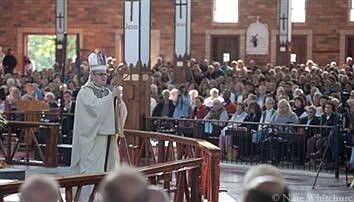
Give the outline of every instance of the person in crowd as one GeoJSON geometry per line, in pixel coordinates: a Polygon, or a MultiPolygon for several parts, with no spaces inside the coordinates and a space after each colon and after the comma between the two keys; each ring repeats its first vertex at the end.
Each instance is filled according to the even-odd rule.
{"type": "Polygon", "coordinates": [[[170,91],[167,89],[166,89],[162,91],[162,101],[157,104],[153,111],[152,115],[158,117],[172,117],[175,109],[175,107],[172,100],[170,100],[170,91]]]}
{"type": "Polygon", "coordinates": [[[262,113],[261,116],[260,123],[257,130],[255,130],[251,131],[252,137],[252,143],[254,143],[256,147],[256,152],[255,161],[259,162],[264,160],[264,155],[263,157],[264,148],[264,144],[263,144],[266,138],[268,138],[270,132],[269,132],[268,128],[270,128],[270,126],[265,124],[272,122],[271,121],[273,114],[277,111],[273,108],[275,107],[275,102],[274,98],[270,97],[267,97],[265,101],[265,109],[262,113]]]}
{"type": "Polygon", "coordinates": [[[215,98],[211,101],[213,101],[213,106],[209,112],[204,118],[204,120],[212,120],[227,121],[228,119],[228,115],[226,110],[223,106],[222,102],[217,98],[215,98]]]}
{"type": "Polygon", "coordinates": [[[22,97],[26,97],[26,99],[35,100],[36,100],[35,95],[35,89],[33,85],[31,84],[33,83],[28,83],[24,84],[24,90],[23,88],[24,94],[21,98],[22,100],[22,97]]]}
{"type": "Polygon", "coordinates": [[[213,89],[210,89],[209,93],[209,97],[208,97],[204,100],[204,104],[209,108],[212,108],[214,103],[214,99],[218,99],[223,105],[224,101],[224,98],[220,96],[219,95],[219,90],[215,88],[211,88],[213,89]]]}
{"type": "Polygon", "coordinates": [[[200,66],[200,70],[201,69],[203,74],[207,71],[209,63],[208,59],[204,59],[202,63],[198,66],[200,66]]]}
{"type": "MultiPolygon", "coordinates": [[[[336,112],[336,108],[335,104],[330,101],[327,101],[324,105],[323,114],[320,118],[320,125],[325,126],[332,126],[332,127],[336,126],[336,125],[338,121],[338,115],[336,112]]],[[[332,128],[320,128],[320,133],[316,134],[315,137],[316,137],[315,144],[315,152],[310,153],[310,159],[315,160],[321,158],[322,158],[323,153],[325,144],[326,137],[327,139],[331,132],[332,131],[333,132],[332,128]]],[[[334,166],[332,162],[329,161],[329,157],[325,159],[327,160],[326,164],[326,168],[330,169],[334,166]]],[[[326,152],[329,153],[326,155],[330,156],[330,152],[326,152]]]]}
{"type": "Polygon", "coordinates": [[[293,110],[297,116],[297,117],[301,118],[306,116],[306,101],[304,97],[302,96],[298,96],[294,98],[294,110],[293,110]]]}
{"type": "Polygon", "coordinates": [[[0,111],[3,112],[8,111],[9,109],[9,105],[6,99],[6,94],[5,89],[4,87],[0,87],[0,111]]]}
{"type": "MultiPolygon", "coordinates": [[[[284,126],[282,125],[280,126],[276,124],[297,124],[298,122],[298,118],[297,116],[292,110],[288,100],[284,99],[280,99],[278,103],[278,107],[276,112],[273,115],[270,123],[277,125],[272,125],[272,129],[271,130],[272,134],[277,134],[281,136],[283,134],[291,135],[291,134],[295,135],[295,129],[291,126],[284,126]]],[[[272,163],[276,166],[279,162],[281,157],[278,151],[273,146],[273,152],[272,163]]],[[[269,138],[268,142],[269,141],[270,141],[276,144],[280,143],[285,141],[284,138],[280,137],[277,137],[273,138],[269,138]]],[[[287,139],[286,141],[288,141],[290,145],[294,143],[294,139],[287,139]]]]}
{"type": "MultiPolygon", "coordinates": [[[[341,148],[345,148],[344,145],[345,144],[349,146],[353,146],[354,126],[354,99],[348,99],[342,109],[338,112],[337,117],[337,125],[333,125],[335,127],[329,135],[327,140],[329,145],[329,149],[331,156],[327,158],[330,163],[329,163],[328,167],[331,168],[331,162],[334,162],[338,158],[339,152],[341,148]]],[[[352,147],[351,156],[350,154],[350,159],[346,164],[349,170],[354,170],[354,148],[352,147]]]]}
{"type": "MultiPolygon", "coordinates": [[[[170,98],[170,90],[166,89],[162,91],[162,99],[156,106],[153,110],[152,115],[154,117],[173,117],[173,114],[175,110],[175,106],[173,102],[170,98]]],[[[152,130],[155,131],[159,131],[162,129],[169,129],[171,128],[173,124],[171,121],[153,120],[152,121],[152,130]]]]}
{"type": "Polygon", "coordinates": [[[287,99],[282,99],[280,101],[279,99],[277,111],[275,113],[272,117],[271,119],[271,123],[290,124],[296,124],[298,123],[298,119],[297,115],[293,112],[287,99]]]}
{"type": "Polygon", "coordinates": [[[13,74],[17,64],[17,60],[15,56],[14,57],[14,53],[10,47],[7,51],[7,52],[5,56],[2,61],[2,63],[4,70],[4,74],[9,74],[7,73],[13,74]]]}
{"type": "Polygon", "coordinates": [[[63,110],[65,113],[69,113],[71,110],[73,101],[72,103],[72,91],[70,90],[66,90],[64,93],[63,97],[64,99],[64,106],[63,110]]]}
{"type": "Polygon", "coordinates": [[[245,65],[243,59],[242,61],[241,59],[237,61],[237,71],[239,75],[241,78],[247,75],[247,69],[245,65]]]}
{"type": "Polygon", "coordinates": [[[264,103],[265,103],[267,90],[266,86],[262,85],[258,87],[257,102],[259,105],[259,106],[263,107],[264,103]]]}
{"type": "Polygon", "coordinates": [[[203,101],[204,103],[204,98],[201,96],[197,96],[195,99],[195,106],[193,110],[192,111],[190,118],[193,119],[203,119],[206,115],[208,113],[208,109],[207,108],[204,104],[203,101]]]}
{"type": "Polygon", "coordinates": [[[190,70],[190,72],[191,72],[189,76],[190,78],[187,79],[187,80],[197,84],[200,84],[203,78],[204,78],[203,73],[204,72],[200,69],[199,64],[195,64],[190,70]]]}
{"type": "Polygon", "coordinates": [[[35,174],[26,179],[24,183],[20,186],[19,190],[20,194],[20,202],[56,202],[60,199],[60,195],[59,184],[55,179],[50,176],[44,175],[35,174]]]}
{"type": "Polygon", "coordinates": [[[354,67],[353,64],[353,58],[351,57],[347,57],[346,60],[345,65],[347,65],[352,68],[354,67]]]}
{"type": "Polygon", "coordinates": [[[235,102],[238,103],[242,102],[244,98],[243,94],[243,90],[244,86],[242,82],[237,82],[234,87],[234,92],[233,92],[235,95],[235,102]]]}
{"type": "Polygon", "coordinates": [[[231,98],[231,91],[229,89],[225,89],[223,93],[224,105],[224,107],[229,115],[230,118],[236,111],[236,105],[235,103],[231,101],[230,96],[231,98]]]}
{"type": "MultiPolygon", "coordinates": [[[[64,116],[63,118],[62,133],[67,135],[66,136],[66,137],[70,136],[69,137],[68,141],[71,142],[70,139],[72,139],[71,134],[72,136],[73,125],[74,121],[73,116],[69,115],[68,116],[64,116]]],[[[71,108],[74,107],[73,100],[73,98],[71,90],[66,90],[64,93],[63,97],[64,99],[64,103],[63,112],[66,113],[71,113],[74,109],[71,108]]]]}
{"type": "Polygon", "coordinates": [[[198,91],[194,89],[190,89],[188,93],[190,97],[190,109],[193,110],[194,110],[194,109],[196,105],[195,101],[196,97],[200,96],[199,95],[199,92],[198,91]]]}
{"type": "Polygon", "coordinates": [[[348,110],[348,117],[347,115],[348,127],[344,129],[346,137],[345,135],[347,142],[347,144],[352,146],[350,158],[346,165],[350,171],[354,170],[354,131],[354,99],[349,99],[347,100],[348,110]]]}
{"type": "MultiPolygon", "coordinates": [[[[262,112],[260,107],[257,102],[253,101],[249,103],[248,108],[248,114],[244,120],[244,122],[254,122],[259,123],[261,116],[262,112]]],[[[240,126],[246,127],[248,131],[255,130],[257,130],[258,126],[258,124],[253,124],[249,123],[245,124],[247,123],[243,124],[240,126]]]]}
{"type": "Polygon", "coordinates": [[[219,140],[219,147],[221,150],[221,154],[224,155],[225,155],[228,147],[231,146],[232,140],[231,142],[231,137],[227,136],[226,135],[226,131],[229,129],[235,129],[239,128],[240,125],[243,120],[247,117],[246,106],[246,105],[242,103],[238,103],[236,113],[232,115],[232,117],[227,121],[229,122],[228,125],[221,130],[219,140]]]}
{"type": "Polygon", "coordinates": [[[168,98],[172,101],[173,101],[174,106],[176,104],[179,93],[179,90],[177,88],[173,87],[170,91],[170,98],[168,98]]]}
{"type": "Polygon", "coordinates": [[[215,79],[221,76],[221,77],[225,77],[226,75],[226,73],[222,70],[219,62],[213,62],[212,67],[213,65],[213,71],[211,75],[211,78],[214,79],[215,79]]]}
{"type": "Polygon", "coordinates": [[[315,106],[318,106],[319,104],[319,98],[321,95],[321,94],[318,88],[314,86],[312,88],[311,86],[310,93],[311,94],[306,95],[306,98],[307,102],[315,106]],[[317,103],[314,102],[314,97],[317,92],[320,95],[317,95],[318,99],[317,103]]]}
{"type": "MultiPolygon", "coordinates": [[[[310,126],[316,125],[320,125],[320,121],[319,117],[316,116],[316,107],[312,105],[307,108],[307,116],[300,118],[299,123],[307,126],[303,128],[304,132],[304,133],[308,139],[307,138],[306,147],[307,147],[306,152],[306,159],[310,159],[310,154],[316,151],[313,149],[315,148],[316,140],[317,139],[316,134],[320,133],[319,132],[319,128],[313,127],[310,126]]],[[[310,164],[313,164],[312,160],[311,162],[310,160],[310,164]]]]}
{"type": "Polygon", "coordinates": [[[153,98],[157,101],[161,100],[160,99],[158,88],[159,87],[155,84],[151,84],[150,89],[152,99],[153,98]]]}
{"type": "MultiPolygon", "coordinates": [[[[73,173],[79,175],[86,174],[101,173],[113,170],[117,167],[119,162],[118,151],[118,146],[116,140],[116,135],[122,134],[127,115],[126,105],[122,99],[122,88],[118,86],[114,86],[112,91],[105,87],[107,83],[107,77],[105,59],[103,52],[97,49],[89,55],[90,73],[90,77],[86,84],[82,87],[77,96],[75,111],[73,135],[73,142],[71,160],[71,166],[73,173]]],[[[79,200],[87,202],[91,187],[83,187],[83,191],[79,200]]]]}
{"type": "Polygon", "coordinates": [[[16,87],[10,87],[9,90],[9,94],[6,98],[10,106],[11,111],[12,110],[16,109],[16,105],[17,101],[21,99],[21,94],[20,90],[16,87]]]}
{"type": "Polygon", "coordinates": [[[138,171],[134,168],[126,166],[120,166],[120,168],[108,174],[103,180],[100,184],[100,197],[102,202],[149,202],[148,200],[149,194],[145,178],[143,174],[138,171]]]}
{"type": "Polygon", "coordinates": [[[227,121],[228,121],[229,117],[227,112],[222,103],[218,98],[215,98],[211,101],[213,101],[213,106],[208,113],[203,119],[206,120],[210,120],[207,122],[205,122],[205,132],[209,134],[211,134],[215,136],[219,136],[220,135],[220,131],[227,121]],[[213,122],[213,121],[217,121],[218,122],[213,122]]]}
{"type": "Polygon", "coordinates": [[[49,106],[49,108],[53,109],[58,108],[58,105],[56,101],[55,96],[52,92],[49,92],[45,94],[44,98],[45,104],[46,102],[49,106]]]}
{"type": "Polygon", "coordinates": [[[178,95],[175,104],[175,108],[173,113],[173,117],[176,118],[187,118],[189,117],[190,105],[190,97],[187,90],[185,85],[181,85],[178,90],[178,95]]]}

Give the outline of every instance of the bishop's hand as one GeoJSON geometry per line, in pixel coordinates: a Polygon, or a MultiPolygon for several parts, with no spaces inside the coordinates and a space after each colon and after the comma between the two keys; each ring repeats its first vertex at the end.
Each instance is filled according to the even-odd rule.
{"type": "Polygon", "coordinates": [[[118,99],[119,101],[122,97],[122,91],[124,89],[120,86],[114,86],[112,90],[112,95],[113,97],[118,99]]]}

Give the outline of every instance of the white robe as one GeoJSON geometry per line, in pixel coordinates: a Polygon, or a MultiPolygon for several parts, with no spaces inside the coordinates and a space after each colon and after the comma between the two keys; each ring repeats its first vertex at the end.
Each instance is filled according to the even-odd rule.
{"type": "MultiPolygon", "coordinates": [[[[107,144],[109,135],[112,135],[107,163],[107,172],[111,171],[117,168],[119,163],[119,154],[117,142],[117,138],[118,134],[122,135],[127,113],[126,105],[122,100],[114,110],[114,100],[110,91],[106,97],[99,98],[94,94],[93,90],[85,85],[79,91],[76,102],[73,137],[73,143],[71,159],[71,166],[74,174],[80,175],[83,174],[90,174],[103,173],[105,161],[107,144]],[[115,123],[115,111],[117,119],[115,123]],[[116,131],[115,124],[117,125],[117,134],[116,131]]],[[[90,83],[86,84],[92,87],[99,88],[90,83]]],[[[81,193],[81,196],[86,197],[88,193],[81,193]]]]}

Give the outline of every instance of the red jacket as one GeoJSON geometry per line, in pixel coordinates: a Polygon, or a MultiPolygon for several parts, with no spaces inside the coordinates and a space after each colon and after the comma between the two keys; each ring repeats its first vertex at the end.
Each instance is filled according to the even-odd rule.
{"type": "Polygon", "coordinates": [[[206,115],[208,111],[206,106],[204,104],[202,105],[198,108],[199,107],[195,107],[195,109],[193,111],[191,118],[203,119],[205,115],[206,115]]]}

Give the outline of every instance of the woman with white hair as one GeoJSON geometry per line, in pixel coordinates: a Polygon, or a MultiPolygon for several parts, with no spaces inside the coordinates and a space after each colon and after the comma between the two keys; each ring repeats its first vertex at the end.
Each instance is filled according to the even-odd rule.
{"type": "Polygon", "coordinates": [[[193,89],[191,91],[190,89],[188,93],[190,97],[190,108],[193,110],[196,106],[195,102],[196,96],[197,98],[199,94],[197,90],[193,89]]]}
{"type": "Polygon", "coordinates": [[[274,115],[272,116],[271,123],[275,123],[284,124],[290,123],[294,124],[298,123],[298,119],[297,115],[293,112],[289,103],[288,100],[284,99],[280,99],[278,103],[278,108],[274,115]]]}
{"type": "MultiPolygon", "coordinates": [[[[298,119],[297,115],[293,112],[289,103],[287,99],[280,99],[278,103],[278,107],[276,112],[273,115],[271,119],[270,123],[279,124],[296,124],[298,123],[298,119]]],[[[293,131],[293,127],[287,126],[274,126],[272,130],[272,133],[286,134],[290,134],[294,133],[293,131]]],[[[280,160],[280,154],[276,151],[273,150],[273,154],[276,156],[273,156],[273,164],[277,165],[280,160]]],[[[281,138],[274,138],[276,139],[271,139],[276,142],[274,143],[279,143],[285,141],[281,138]]],[[[272,147],[272,149],[276,149],[276,147],[272,147]]],[[[293,145],[289,142],[288,146],[289,145],[293,145]]],[[[291,140],[287,140],[289,141],[293,141],[291,140]]]]}
{"type": "Polygon", "coordinates": [[[223,97],[219,96],[219,90],[217,88],[213,88],[209,91],[209,95],[211,95],[204,100],[204,104],[209,108],[212,108],[213,106],[213,101],[214,99],[218,99],[222,105],[224,101],[223,97]]]}
{"type": "MultiPolygon", "coordinates": [[[[218,146],[220,147],[222,156],[223,154],[224,156],[229,146],[231,146],[232,143],[231,136],[226,136],[226,131],[231,128],[237,128],[239,127],[239,123],[230,123],[220,131],[220,134],[218,146]]],[[[229,120],[229,122],[242,122],[247,116],[248,115],[246,111],[246,105],[242,103],[238,103],[236,112],[229,120]]]]}

